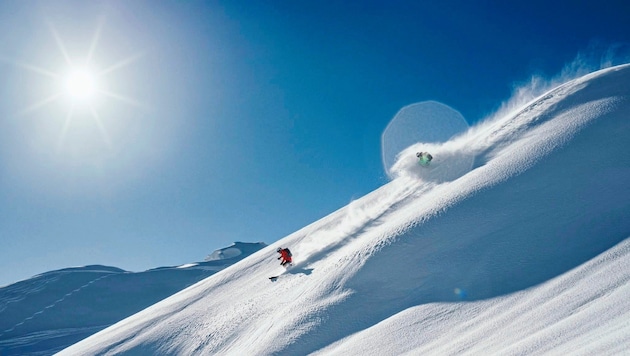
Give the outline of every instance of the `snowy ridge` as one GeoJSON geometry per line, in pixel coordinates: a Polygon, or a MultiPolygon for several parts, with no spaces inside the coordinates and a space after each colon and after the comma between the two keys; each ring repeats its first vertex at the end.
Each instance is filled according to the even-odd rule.
{"type": "Polygon", "coordinates": [[[0,289],[0,355],[50,355],[147,307],[219,271],[264,247],[265,243],[244,243],[238,242],[225,249],[239,250],[238,255],[220,260],[195,263],[185,267],[164,267],[136,273],[128,272],[118,268],[98,265],[68,268],[44,273],[0,289]]]}
{"type": "Polygon", "coordinates": [[[236,242],[230,246],[215,251],[211,254],[206,257],[205,261],[207,262],[220,260],[233,259],[238,257],[242,255],[248,255],[266,246],[267,245],[261,242],[257,243],[248,243],[236,242]]]}
{"type": "Polygon", "coordinates": [[[128,354],[207,354],[250,355],[332,353],[345,354],[538,354],[616,353],[629,347],[630,328],[627,295],[630,224],[630,119],[630,65],[606,69],[562,85],[509,115],[492,119],[445,143],[430,147],[436,163],[430,171],[412,164],[417,146],[402,152],[396,165],[397,179],[341,209],[208,278],[62,351],[59,355],[128,354]],[[291,247],[296,263],[273,284],[267,278],[282,271],[274,257],[277,246],[291,247]],[[449,160],[463,163],[447,167],[449,160]]]}

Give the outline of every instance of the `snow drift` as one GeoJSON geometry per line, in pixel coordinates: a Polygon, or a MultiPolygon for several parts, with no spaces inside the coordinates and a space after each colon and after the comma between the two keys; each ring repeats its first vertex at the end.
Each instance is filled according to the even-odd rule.
{"type": "Polygon", "coordinates": [[[129,354],[222,354],[239,355],[300,354],[442,354],[489,353],[512,354],[553,352],[559,354],[614,354],[630,346],[630,305],[628,298],[630,235],[630,65],[606,69],[561,85],[511,114],[474,126],[464,134],[431,148],[435,164],[429,171],[411,163],[417,146],[402,153],[395,167],[398,178],[362,198],[195,285],[64,350],[59,355],[129,354]],[[283,271],[275,259],[275,248],[290,246],[297,264],[273,283],[267,278],[283,271]],[[439,169],[451,161],[474,155],[474,167],[439,169]]]}

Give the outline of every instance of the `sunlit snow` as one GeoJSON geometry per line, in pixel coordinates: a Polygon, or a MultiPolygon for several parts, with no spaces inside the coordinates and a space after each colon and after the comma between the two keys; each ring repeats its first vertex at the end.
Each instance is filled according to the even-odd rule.
{"type": "Polygon", "coordinates": [[[418,166],[414,155],[418,145],[403,149],[392,169],[396,178],[373,192],[170,297],[61,351],[58,355],[309,355],[427,355],[498,354],[617,355],[630,348],[630,169],[630,64],[602,70],[560,85],[529,102],[496,115],[443,142],[427,143],[435,159],[429,167],[418,166]],[[276,248],[289,246],[294,256],[294,266],[285,271],[276,259],[276,248]],[[279,275],[276,282],[268,278],[279,275]]]}
{"type": "Polygon", "coordinates": [[[630,222],[630,120],[630,66],[621,66],[594,73],[560,86],[513,112],[481,123],[433,149],[437,160],[434,169],[426,172],[408,162],[398,163],[398,178],[362,198],[191,287],[63,351],[61,355],[122,354],[219,354],[242,355],[296,354],[524,354],[618,354],[630,346],[629,250],[630,222]],[[274,257],[277,246],[290,247],[295,256],[295,266],[284,273],[274,257]],[[467,170],[456,166],[440,170],[450,160],[474,154],[474,166],[467,170]],[[279,280],[271,283],[267,277],[281,273],[279,280]]]}

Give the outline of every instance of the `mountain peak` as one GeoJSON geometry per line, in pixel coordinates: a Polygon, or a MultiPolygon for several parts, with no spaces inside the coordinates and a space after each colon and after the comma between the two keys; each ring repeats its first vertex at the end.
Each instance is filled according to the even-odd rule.
{"type": "Polygon", "coordinates": [[[215,251],[204,259],[206,262],[219,260],[230,259],[237,257],[243,254],[247,254],[248,255],[261,249],[267,246],[262,242],[252,243],[236,242],[229,246],[215,251]]]}

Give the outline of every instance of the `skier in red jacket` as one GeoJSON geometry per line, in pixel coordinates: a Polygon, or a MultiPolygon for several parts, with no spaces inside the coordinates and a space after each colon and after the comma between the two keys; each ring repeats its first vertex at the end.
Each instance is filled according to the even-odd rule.
{"type": "Polygon", "coordinates": [[[280,253],[280,257],[276,258],[279,260],[282,259],[281,264],[283,266],[288,267],[285,265],[291,265],[292,261],[292,254],[288,248],[281,248],[281,247],[277,249],[277,252],[280,253]]]}

